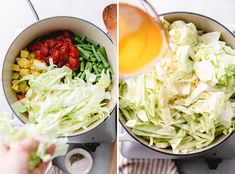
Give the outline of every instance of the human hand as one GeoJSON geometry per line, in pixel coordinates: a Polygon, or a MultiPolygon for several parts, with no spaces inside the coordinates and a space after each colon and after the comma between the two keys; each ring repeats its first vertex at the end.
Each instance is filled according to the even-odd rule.
{"type": "MultiPolygon", "coordinates": [[[[43,174],[45,171],[47,167],[48,163],[42,163],[35,168],[31,172],[28,167],[29,157],[29,153],[38,148],[39,142],[34,139],[30,138],[29,138],[18,144],[14,145],[15,146],[0,145],[0,173],[3,174],[43,174]]],[[[47,149],[47,153],[53,155],[55,150],[55,145],[52,145],[47,149]]]]}

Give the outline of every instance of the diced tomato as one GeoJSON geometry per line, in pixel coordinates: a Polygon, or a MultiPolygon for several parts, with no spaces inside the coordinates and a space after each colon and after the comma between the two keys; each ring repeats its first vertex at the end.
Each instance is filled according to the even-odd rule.
{"type": "Polygon", "coordinates": [[[49,51],[47,47],[42,47],[40,50],[40,54],[44,56],[44,57],[48,55],[49,51]]]}
{"type": "Polygon", "coordinates": [[[30,49],[35,53],[36,58],[44,61],[48,63],[49,63],[49,58],[53,58],[53,63],[57,65],[58,67],[67,66],[73,70],[73,71],[77,71],[79,69],[80,63],[79,55],[80,53],[79,51],[72,42],[72,36],[70,32],[65,30],[62,34],[54,38],[49,38],[42,40],[42,39],[37,41],[32,45],[30,45],[30,49]]]}
{"type": "Polygon", "coordinates": [[[33,49],[38,50],[39,50],[44,46],[43,43],[39,42],[35,42],[37,43],[33,46],[33,49]]]}
{"type": "Polygon", "coordinates": [[[63,43],[59,42],[60,43],[56,43],[54,47],[55,50],[56,48],[56,50],[60,49],[61,46],[63,46],[63,43]]]}
{"type": "Polygon", "coordinates": [[[25,95],[17,95],[18,100],[21,100],[25,98],[25,95]]]}
{"type": "Polygon", "coordinates": [[[80,64],[80,60],[75,58],[69,58],[69,60],[67,64],[65,65],[67,66],[74,71],[75,71],[79,68],[80,64]]]}
{"type": "Polygon", "coordinates": [[[70,52],[70,56],[73,57],[78,57],[80,52],[79,51],[77,48],[72,45],[69,46],[70,52]]]}
{"type": "Polygon", "coordinates": [[[40,60],[43,60],[43,58],[41,54],[40,50],[36,50],[35,52],[34,50],[35,57],[40,60]]]}

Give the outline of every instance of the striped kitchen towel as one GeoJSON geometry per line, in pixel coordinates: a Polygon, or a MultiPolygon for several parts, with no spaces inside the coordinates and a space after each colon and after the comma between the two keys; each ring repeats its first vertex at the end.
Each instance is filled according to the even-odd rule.
{"type": "Polygon", "coordinates": [[[47,169],[44,174],[66,174],[64,172],[55,166],[50,163],[47,169]]]}
{"type": "Polygon", "coordinates": [[[169,159],[127,159],[123,157],[120,154],[120,159],[119,174],[179,174],[178,169],[174,161],[169,159]]]}

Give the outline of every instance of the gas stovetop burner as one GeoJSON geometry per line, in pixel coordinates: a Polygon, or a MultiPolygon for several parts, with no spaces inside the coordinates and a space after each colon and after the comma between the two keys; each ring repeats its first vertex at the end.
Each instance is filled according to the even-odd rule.
{"type": "Polygon", "coordinates": [[[222,159],[218,159],[214,158],[215,159],[205,159],[205,161],[207,164],[209,168],[209,169],[213,169],[213,170],[218,168],[219,165],[222,161],[222,159]]]}

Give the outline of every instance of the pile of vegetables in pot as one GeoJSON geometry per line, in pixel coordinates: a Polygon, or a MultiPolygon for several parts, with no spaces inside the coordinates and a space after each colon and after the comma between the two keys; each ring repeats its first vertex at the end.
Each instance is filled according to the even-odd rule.
{"type": "Polygon", "coordinates": [[[108,62],[107,54],[104,47],[90,39],[68,31],[58,31],[41,37],[30,43],[26,50],[22,50],[19,58],[16,58],[16,62],[12,67],[13,72],[12,79],[12,88],[17,94],[19,101],[12,105],[14,109],[18,114],[26,114],[29,121],[34,124],[43,123],[48,126],[43,130],[58,129],[57,136],[65,136],[75,134],[82,130],[87,129],[90,125],[103,120],[108,116],[111,108],[108,107],[108,103],[111,99],[111,88],[113,72],[108,62]],[[22,68],[27,69],[27,74],[21,74],[22,68]],[[17,79],[15,77],[17,73],[17,79]]]}
{"type": "Polygon", "coordinates": [[[155,67],[143,74],[133,79],[129,79],[121,81],[119,87],[119,105],[120,111],[126,120],[125,125],[131,129],[132,133],[146,140],[150,146],[160,148],[171,148],[174,153],[186,153],[194,150],[201,149],[211,144],[215,138],[223,134],[227,135],[234,130],[235,102],[234,96],[235,90],[235,50],[228,46],[225,42],[220,40],[220,32],[215,32],[206,33],[197,29],[193,23],[186,23],[183,21],[176,21],[171,23],[163,19],[163,23],[169,33],[170,45],[173,54],[169,54],[162,58],[156,63],[155,67]]]}

